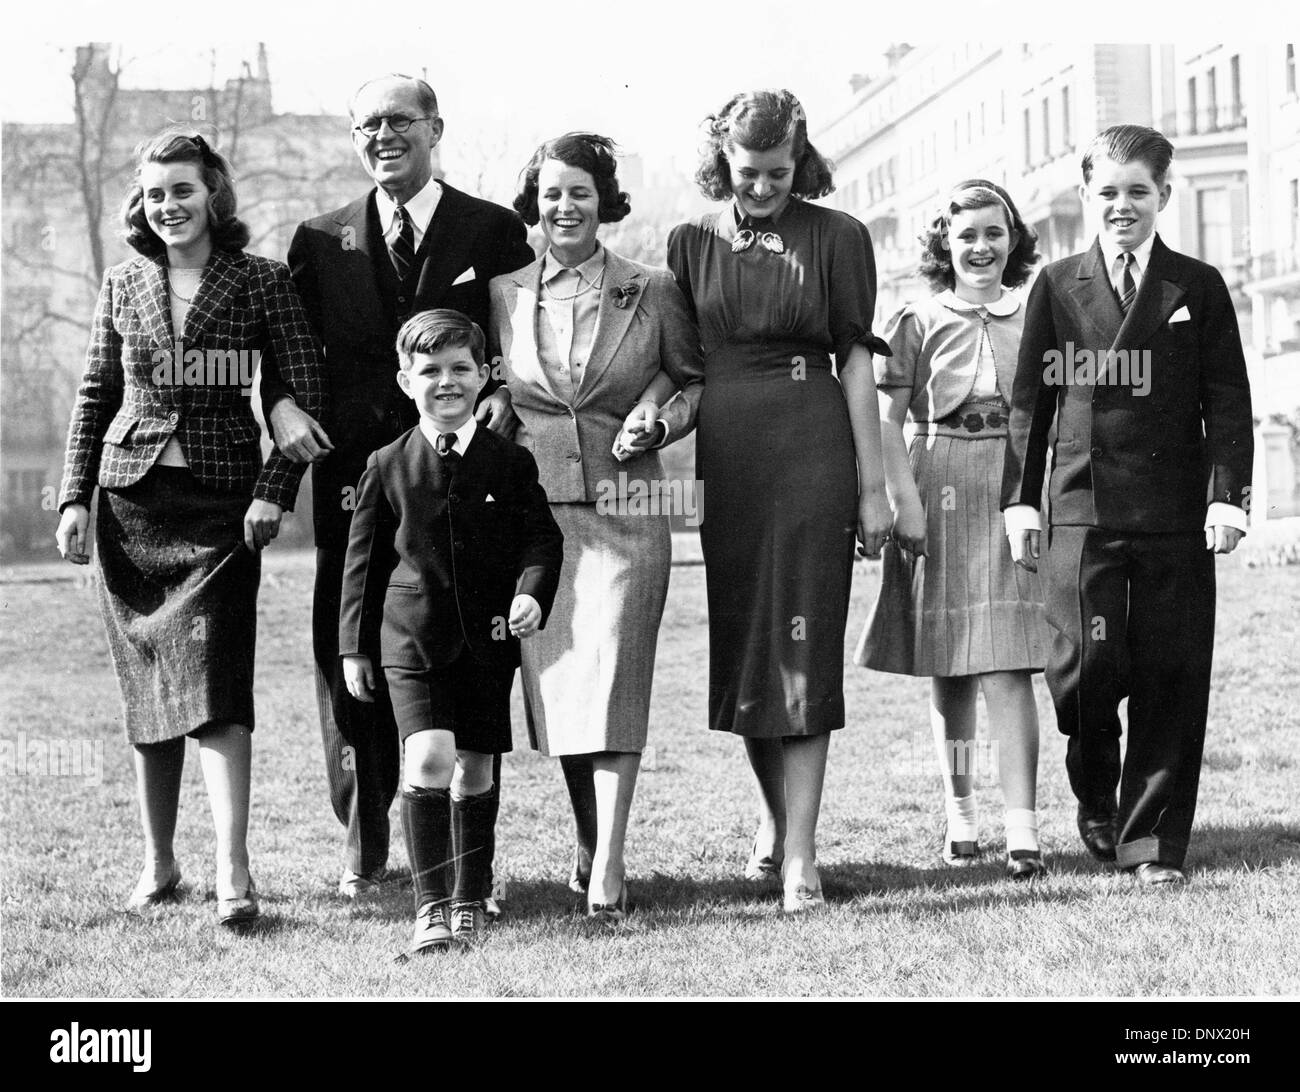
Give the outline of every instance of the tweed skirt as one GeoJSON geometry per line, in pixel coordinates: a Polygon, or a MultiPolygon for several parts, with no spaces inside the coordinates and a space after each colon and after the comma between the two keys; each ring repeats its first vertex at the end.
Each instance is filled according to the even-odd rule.
{"type": "Polygon", "coordinates": [[[243,517],[251,499],[243,494],[215,491],[199,483],[187,468],[156,466],[138,483],[123,490],[100,489],[96,528],[100,607],[123,702],[126,736],[132,744],[156,743],[197,732],[214,722],[231,722],[254,727],[253,686],[260,556],[246,549],[243,539],[243,517]]]}
{"type": "Polygon", "coordinates": [[[530,745],[548,756],[642,751],[646,744],[651,693],[659,628],[667,593],[671,561],[671,538],[667,516],[602,513],[592,503],[553,503],[550,510],[564,534],[565,555],[559,588],[545,628],[521,643],[521,677],[530,745]]]}
{"type": "Polygon", "coordinates": [[[881,588],[858,644],[854,662],[876,670],[926,677],[957,677],[1000,671],[1041,671],[1047,661],[1048,634],[1040,575],[1017,567],[1012,560],[999,503],[1006,436],[930,435],[917,435],[910,444],[909,461],[927,517],[927,556],[913,559],[890,541],[883,552],[881,588]]]}

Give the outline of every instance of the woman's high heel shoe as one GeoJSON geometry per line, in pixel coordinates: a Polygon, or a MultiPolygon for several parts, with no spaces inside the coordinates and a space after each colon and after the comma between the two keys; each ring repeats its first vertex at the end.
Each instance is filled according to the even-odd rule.
{"type": "Polygon", "coordinates": [[[137,914],[174,898],[181,879],[181,872],[177,863],[173,861],[171,872],[167,880],[160,885],[154,886],[142,879],[129,897],[125,906],[125,911],[137,914]]]}
{"type": "Polygon", "coordinates": [[[250,872],[246,890],[243,895],[225,899],[219,898],[217,902],[217,913],[219,925],[233,928],[245,926],[258,918],[260,911],[258,898],[254,882],[250,872]]]}
{"type": "Polygon", "coordinates": [[[756,839],[748,861],[745,867],[744,874],[745,880],[760,882],[781,876],[783,856],[760,856],[756,839]]]}
{"type": "Polygon", "coordinates": [[[1009,879],[1016,881],[1030,881],[1046,875],[1048,871],[1038,850],[1013,850],[1008,853],[1006,865],[1006,873],[1009,879]]]}
{"type": "Polygon", "coordinates": [[[610,927],[617,927],[625,921],[628,913],[627,909],[628,893],[625,881],[620,890],[620,894],[616,903],[610,904],[589,904],[587,916],[587,921],[594,925],[610,927]]]}
{"type": "Polygon", "coordinates": [[[591,855],[585,852],[581,846],[576,846],[574,850],[574,859],[568,885],[570,890],[578,894],[585,894],[589,886],[591,871],[591,855]]]}
{"type": "Polygon", "coordinates": [[[789,879],[783,875],[784,894],[783,903],[783,910],[787,915],[826,909],[826,905],[819,874],[814,887],[801,882],[790,886],[789,879]]]}

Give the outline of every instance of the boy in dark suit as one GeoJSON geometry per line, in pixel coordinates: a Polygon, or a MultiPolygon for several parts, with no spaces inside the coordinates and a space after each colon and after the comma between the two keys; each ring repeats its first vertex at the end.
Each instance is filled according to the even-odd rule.
{"type": "Polygon", "coordinates": [[[1033,570],[1039,555],[1039,508],[1050,427],[1056,423],[1045,570],[1052,644],[1046,676],[1067,745],[1067,769],[1078,804],[1078,830],[1092,855],[1122,866],[1143,884],[1181,883],[1196,800],[1208,707],[1215,608],[1214,552],[1230,553],[1246,530],[1253,451],[1253,429],[1247,374],[1234,308],[1223,279],[1213,267],[1169,250],[1155,233],[1156,218],[1172,192],[1167,176],[1174,149],[1162,133],[1124,124],[1102,131],[1084,155],[1081,198],[1099,227],[1093,248],[1044,267],[1030,292],[1014,388],[1001,503],[1014,559],[1033,570]],[[1129,742],[1121,770],[1119,704],[1127,695],[1129,742]]]}
{"type": "Polygon", "coordinates": [[[338,640],[348,692],[363,703],[375,700],[376,680],[369,652],[377,643],[403,749],[401,816],[415,888],[416,920],[411,951],[441,950],[455,941],[472,943],[481,935],[490,887],[496,809],[492,792],[494,757],[511,750],[510,694],[520,643],[543,626],[555,594],[562,557],[562,535],[552,516],[531,453],[476,424],[472,411],[488,375],[482,330],[460,312],[440,308],[415,315],[398,332],[399,385],[419,411],[419,424],[369,457],[353,518],[343,578],[338,640]]]}

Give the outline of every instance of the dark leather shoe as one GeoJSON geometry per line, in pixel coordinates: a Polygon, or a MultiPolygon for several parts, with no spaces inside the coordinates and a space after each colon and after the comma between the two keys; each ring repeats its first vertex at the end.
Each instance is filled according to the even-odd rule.
{"type": "Polygon", "coordinates": [[[981,851],[977,841],[950,841],[945,843],[942,856],[945,863],[952,867],[970,867],[979,861],[981,851]]]}
{"type": "Polygon", "coordinates": [[[1133,876],[1136,882],[1144,886],[1174,884],[1183,884],[1187,882],[1185,874],[1178,868],[1156,862],[1143,862],[1128,870],[1133,876]]]}
{"type": "Polygon", "coordinates": [[[451,947],[453,936],[451,924],[450,908],[447,902],[430,902],[422,905],[417,912],[410,950],[414,955],[429,952],[445,952],[451,947]]]}
{"type": "Polygon", "coordinates": [[[1016,881],[1029,881],[1046,875],[1048,870],[1042,860],[1040,852],[1036,850],[1015,850],[1009,852],[1006,867],[1006,873],[1009,879],[1016,881]]]}
{"type": "Polygon", "coordinates": [[[1077,819],[1078,830],[1084,844],[1093,857],[1104,862],[1114,862],[1116,858],[1116,818],[1114,814],[1098,816],[1086,813],[1081,807],[1078,812],[1077,819]]]}
{"type": "Polygon", "coordinates": [[[245,893],[241,896],[226,898],[219,898],[217,902],[218,925],[228,928],[237,929],[247,926],[257,919],[260,913],[259,900],[253,879],[250,873],[245,893]]]}

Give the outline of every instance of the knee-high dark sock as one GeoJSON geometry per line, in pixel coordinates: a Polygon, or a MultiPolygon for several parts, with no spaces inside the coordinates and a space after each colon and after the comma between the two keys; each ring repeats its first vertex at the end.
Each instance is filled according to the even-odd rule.
{"type": "Polygon", "coordinates": [[[452,842],[456,866],[453,902],[475,902],[484,900],[491,894],[492,872],[492,854],[494,847],[494,826],[498,800],[490,790],[481,794],[464,797],[453,797],[451,801],[451,820],[452,842]]]}
{"type": "Polygon", "coordinates": [[[426,903],[445,901],[448,897],[448,867],[451,823],[450,789],[407,788],[401,792],[400,813],[412,875],[416,910],[426,903]]]}
{"type": "Polygon", "coordinates": [[[495,857],[495,828],[499,812],[502,754],[494,754],[493,769],[493,785],[486,795],[491,795],[491,812],[489,822],[489,838],[487,855],[488,863],[488,872],[486,880],[488,894],[490,894],[494,885],[494,879],[492,867],[495,857]]]}
{"type": "Polygon", "coordinates": [[[597,840],[597,811],[594,784],[594,768],[590,755],[573,755],[560,758],[575,820],[579,850],[589,869],[591,859],[594,854],[597,840]]]}

